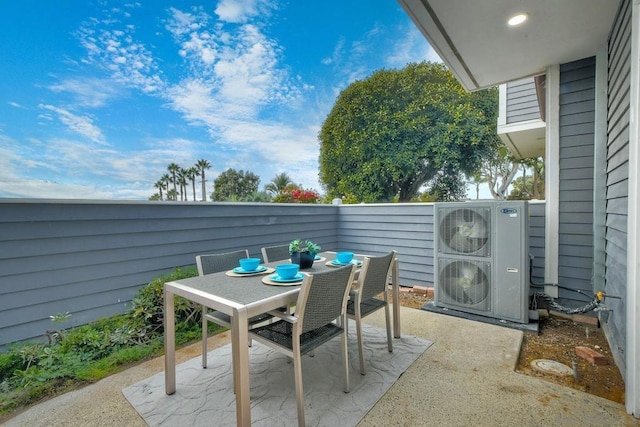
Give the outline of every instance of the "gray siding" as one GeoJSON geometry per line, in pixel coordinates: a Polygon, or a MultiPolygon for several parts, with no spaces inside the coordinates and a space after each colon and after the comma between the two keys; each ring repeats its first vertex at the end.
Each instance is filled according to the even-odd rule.
{"type": "MultiPolygon", "coordinates": [[[[0,349],[6,343],[39,337],[52,326],[48,316],[67,311],[72,312],[71,323],[77,325],[126,311],[129,302],[143,284],[177,267],[193,265],[196,254],[247,248],[252,256],[260,256],[260,247],[286,243],[295,238],[309,238],[321,244],[324,250],[347,249],[362,253],[381,254],[396,249],[400,260],[400,284],[433,286],[433,204],[329,205],[229,204],[206,203],[21,201],[0,199],[0,349]]],[[[544,251],[544,203],[536,202],[530,207],[530,252],[535,256],[533,274],[537,282],[543,281],[544,251]]]]}
{"type": "Polygon", "coordinates": [[[631,44],[630,40],[631,28],[631,2],[625,0],[620,2],[620,7],[611,32],[608,47],[608,64],[607,157],[606,183],[607,187],[606,216],[606,257],[605,290],[608,294],[623,297],[622,299],[607,299],[607,304],[612,310],[609,320],[605,327],[617,363],[623,373],[625,372],[625,356],[626,314],[625,300],[627,281],[626,273],[627,265],[627,206],[628,184],[629,105],[631,44]]]}
{"type": "Polygon", "coordinates": [[[593,174],[594,152],[595,96],[595,57],[560,65],[559,130],[560,135],[559,144],[560,157],[559,162],[560,179],[559,186],[559,249],[558,269],[559,297],[561,302],[571,299],[584,304],[588,301],[572,290],[581,290],[590,295],[593,291],[591,283],[593,258],[593,174]]]}
{"type": "Polygon", "coordinates": [[[541,118],[539,106],[536,92],[534,78],[533,77],[506,83],[506,123],[509,124],[541,118]]]}

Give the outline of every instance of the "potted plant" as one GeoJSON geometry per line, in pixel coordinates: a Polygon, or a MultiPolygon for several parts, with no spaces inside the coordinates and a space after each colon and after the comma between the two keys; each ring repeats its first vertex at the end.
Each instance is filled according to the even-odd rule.
{"type": "Polygon", "coordinates": [[[295,239],[289,243],[289,251],[291,258],[291,262],[300,265],[300,269],[311,268],[315,257],[321,249],[321,246],[309,240],[295,239]]]}

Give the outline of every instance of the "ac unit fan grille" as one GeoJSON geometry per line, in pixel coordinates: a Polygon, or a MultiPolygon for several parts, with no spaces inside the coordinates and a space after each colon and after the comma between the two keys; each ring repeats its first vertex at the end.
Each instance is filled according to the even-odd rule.
{"type": "Polygon", "coordinates": [[[460,305],[476,306],[482,304],[488,307],[488,301],[486,301],[490,293],[490,279],[488,276],[488,268],[486,273],[481,266],[473,262],[462,260],[449,260],[439,274],[438,287],[438,291],[444,294],[450,302],[454,302],[460,305]]]}
{"type": "Polygon", "coordinates": [[[452,209],[445,215],[441,215],[441,220],[439,226],[439,233],[441,252],[451,254],[490,256],[490,224],[488,221],[488,215],[483,215],[481,209],[456,208],[458,209],[452,209]]]}

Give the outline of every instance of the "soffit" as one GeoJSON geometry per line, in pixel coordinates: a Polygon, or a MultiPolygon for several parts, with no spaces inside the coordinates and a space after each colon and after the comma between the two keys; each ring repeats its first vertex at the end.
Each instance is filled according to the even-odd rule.
{"type": "Polygon", "coordinates": [[[465,88],[472,91],[544,72],[549,65],[560,64],[595,55],[597,49],[605,43],[617,8],[617,1],[612,0],[397,0],[465,88]],[[506,21],[516,13],[526,13],[529,19],[519,27],[509,27],[506,21]]]}

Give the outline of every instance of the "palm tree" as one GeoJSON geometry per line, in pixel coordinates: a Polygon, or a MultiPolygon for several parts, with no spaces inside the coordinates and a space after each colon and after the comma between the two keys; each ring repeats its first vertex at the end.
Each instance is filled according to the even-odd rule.
{"type": "Polygon", "coordinates": [[[272,179],[270,183],[265,186],[265,191],[269,192],[275,195],[282,193],[289,185],[293,184],[293,182],[287,174],[288,173],[284,172],[277,175],[272,179]]]}
{"type": "Polygon", "coordinates": [[[177,197],[177,193],[176,184],[177,183],[176,176],[177,172],[180,170],[180,166],[174,163],[170,163],[167,168],[170,173],[171,173],[173,185],[173,193],[174,197],[177,197]]]}
{"type": "Polygon", "coordinates": [[[192,185],[193,197],[193,201],[196,201],[196,192],[195,185],[196,177],[198,176],[199,172],[197,166],[193,166],[187,170],[187,176],[190,181],[191,181],[192,185]]]}
{"type": "Polygon", "coordinates": [[[154,187],[158,189],[159,193],[159,200],[163,200],[163,189],[167,188],[166,187],[165,184],[162,180],[158,180],[154,185],[154,187]]]}
{"type": "Polygon", "coordinates": [[[177,200],[177,193],[175,189],[170,189],[167,194],[168,200],[177,200]]]}
{"type": "Polygon", "coordinates": [[[202,202],[206,201],[206,189],[205,170],[210,169],[211,165],[208,161],[204,159],[199,159],[201,160],[198,160],[195,166],[198,170],[200,174],[201,178],[202,187],[201,192],[202,190],[202,202]]]}
{"type": "Polygon", "coordinates": [[[165,190],[167,190],[167,195],[166,193],[167,199],[167,200],[171,200],[168,193],[169,187],[170,182],[171,183],[171,175],[164,173],[160,179],[160,180],[164,185],[165,190]]]}
{"type": "Polygon", "coordinates": [[[475,186],[476,198],[477,201],[479,199],[479,195],[480,185],[484,183],[489,182],[488,181],[483,175],[481,171],[477,171],[472,175],[470,180],[469,183],[475,186]]]}
{"type": "Polygon", "coordinates": [[[178,177],[177,179],[180,187],[180,200],[182,201],[186,199],[187,174],[186,170],[182,168],[180,168],[177,173],[178,177]]]}

